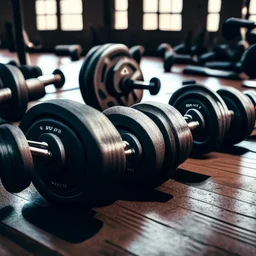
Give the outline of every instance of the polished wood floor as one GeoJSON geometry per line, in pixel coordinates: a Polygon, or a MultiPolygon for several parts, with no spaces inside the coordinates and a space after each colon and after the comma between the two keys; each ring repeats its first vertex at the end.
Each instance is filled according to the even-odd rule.
{"type": "MultiPolygon", "coordinates": [[[[149,191],[134,191],[122,196],[119,200],[107,206],[91,209],[59,208],[49,205],[35,190],[32,186],[21,194],[8,194],[0,185],[0,255],[148,255],[256,255],[256,143],[255,138],[253,134],[248,140],[225,150],[208,154],[199,159],[189,159],[180,166],[174,179],[166,182],[156,189],[149,191]]],[[[187,76],[181,75],[182,66],[175,67],[172,73],[163,73],[161,60],[152,58],[144,58],[141,65],[146,79],[156,76],[160,78],[163,84],[160,94],[152,98],[146,91],[143,100],[153,100],[167,102],[172,92],[179,87],[184,79],[195,79],[209,87],[216,89],[225,85],[232,86],[242,90],[241,81],[232,81],[221,79],[187,76]]],[[[56,94],[53,87],[48,88],[48,94],[43,100],[57,98],[68,98],[82,102],[82,98],[78,89],[78,74],[82,61],[72,63],[66,58],[59,59],[52,54],[31,56],[32,64],[38,64],[46,74],[59,67],[63,70],[67,78],[67,83],[61,91],[56,94]]],[[[0,54],[0,62],[7,62],[12,56],[3,50],[0,54]]]]}

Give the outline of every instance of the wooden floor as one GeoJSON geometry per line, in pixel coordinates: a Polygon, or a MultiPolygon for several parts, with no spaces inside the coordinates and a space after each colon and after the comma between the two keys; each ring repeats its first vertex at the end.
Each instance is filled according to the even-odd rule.
{"type": "MultiPolygon", "coordinates": [[[[38,195],[32,186],[21,194],[8,194],[0,185],[0,255],[139,255],[256,255],[256,147],[255,134],[246,141],[228,149],[206,155],[199,159],[188,159],[178,170],[174,180],[170,180],[154,190],[136,192],[124,195],[117,201],[110,205],[89,210],[85,208],[81,209],[59,208],[50,205],[38,195]]],[[[172,92],[179,87],[184,79],[195,79],[209,87],[216,89],[223,85],[230,85],[242,90],[241,81],[234,81],[186,76],[179,74],[183,67],[175,67],[173,73],[164,74],[161,60],[144,58],[142,63],[145,79],[149,79],[152,75],[160,78],[163,84],[160,95],[153,98],[146,92],[143,100],[153,99],[157,101],[167,102],[172,92]]],[[[59,65],[67,77],[67,82],[62,91],[57,93],[51,87],[47,89],[49,94],[43,99],[62,98],[69,98],[83,102],[78,89],[78,75],[81,62],[71,63],[67,58],[59,59],[52,55],[32,55],[32,64],[39,64],[45,73],[50,72],[59,65]]],[[[0,62],[7,62],[11,55],[3,50],[0,54],[0,62]]]]}

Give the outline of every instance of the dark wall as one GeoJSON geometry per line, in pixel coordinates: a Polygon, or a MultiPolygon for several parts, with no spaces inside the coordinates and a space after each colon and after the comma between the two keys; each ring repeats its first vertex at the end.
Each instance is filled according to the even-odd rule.
{"type": "MultiPolygon", "coordinates": [[[[166,41],[174,45],[180,43],[185,37],[187,31],[191,30],[195,35],[202,29],[206,27],[206,21],[208,0],[183,0],[183,30],[180,32],[149,31],[142,31],[142,0],[129,0],[129,30],[121,31],[111,29],[113,22],[113,12],[114,0],[83,0],[84,14],[84,28],[82,31],[68,32],[64,32],[60,30],[54,31],[37,31],[36,27],[35,4],[35,0],[23,0],[23,7],[25,28],[32,41],[40,39],[41,43],[47,48],[51,48],[57,44],[69,44],[76,43],[80,44],[87,50],[95,44],[110,42],[121,42],[129,45],[134,44],[144,44],[148,50],[154,50],[159,43],[166,41]],[[97,32],[98,38],[94,38],[90,28],[92,25],[97,32]]],[[[231,16],[240,17],[243,0],[222,0],[221,22],[231,16]]],[[[3,41],[3,45],[6,46],[4,30],[4,23],[7,21],[12,22],[12,16],[11,1],[0,1],[0,37],[3,41]]],[[[220,38],[220,33],[213,33],[220,38]]]]}

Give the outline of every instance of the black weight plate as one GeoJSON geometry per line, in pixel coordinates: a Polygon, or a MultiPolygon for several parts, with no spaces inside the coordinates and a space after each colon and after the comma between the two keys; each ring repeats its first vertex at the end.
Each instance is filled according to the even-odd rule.
{"type": "Polygon", "coordinates": [[[217,92],[222,98],[225,102],[229,110],[231,110],[234,112],[234,116],[232,120],[230,128],[227,133],[225,137],[224,142],[228,144],[235,144],[240,142],[249,136],[254,128],[255,118],[254,106],[245,95],[236,89],[228,87],[230,88],[220,88],[217,92]]]}
{"type": "Polygon", "coordinates": [[[179,112],[171,106],[166,104],[159,103],[153,102],[147,102],[145,103],[140,103],[131,107],[139,110],[151,118],[156,124],[162,133],[165,141],[165,157],[162,170],[161,171],[161,175],[163,179],[171,177],[174,173],[179,164],[185,161],[191,153],[193,141],[192,135],[188,127],[186,122],[179,112]]]}
{"type": "MultiPolygon", "coordinates": [[[[88,70],[88,64],[90,60],[94,54],[101,46],[102,45],[97,45],[90,49],[90,50],[87,54],[84,60],[79,73],[79,81],[80,89],[82,92],[82,96],[84,91],[84,89],[87,88],[83,86],[85,80],[85,76],[84,78],[87,68],[88,70]]],[[[86,92],[85,93],[86,95],[86,92]]]]}
{"type": "Polygon", "coordinates": [[[93,84],[89,84],[91,83],[88,77],[91,75],[94,75],[94,66],[97,61],[101,58],[102,52],[112,45],[114,45],[109,43],[110,44],[105,44],[100,47],[93,53],[91,57],[89,56],[88,64],[83,77],[83,84],[80,84],[80,89],[84,100],[87,104],[92,106],[95,108],[96,108],[93,104],[98,101],[96,97],[94,97],[94,91],[95,89],[93,84]],[[87,103],[90,102],[92,103],[87,103]],[[84,90],[84,94],[83,92],[84,90]]]}
{"type": "MultiPolygon", "coordinates": [[[[223,132],[225,136],[230,127],[231,121],[231,117],[229,114],[228,109],[223,99],[214,91],[209,88],[202,85],[196,84],[192,84],[194,85],[187,85],[190,87],[184,87],[184,90],[192,90],[195,88],[201,91],[207,93],[205,94],[210,95],[217,105],[220,112],[222,126],[220,127],[221,131],[221,135],[223,132]]],[[[175,98],[183,93],[183,90],[179,89],[181,90],[177,90],[176,94],[175,98]]]]}
{"type": "Polygon", "coordinates": [[[25,80],[32,78],[34,78],[32,74],[31,67],[27,65],[22,65],[18,67],[20,71],[21,71],[23,75],[25,80]]]}
{"type": "Polygon", "coordinates": [[[65,150],[65,155],[66,161],[65,168],[56,170],[56,165],[50,163],[43,165],[39,162],[35,161],[35,172],[32,178],[32,181],[37,189],[46,199],[59,203],[70,203],[82,201],[89,203],[94,203],[104,199],[108,192],[115,188],[122,176],[125,166],[125,158],[123,144],[120,135],[105,115],[94,109],[89,106],[68,100],[52,100],[37,105],[29,110],[19,125],[26,135],[28,139],[37,141],[43,134],[52,133],[59,137],[65,150]]]}
{"type": "Polygon", "coordinates": [[[242,92],[244,93],[243,94],[247,96],[251,101],[256,108],[256,91],[254,90],[246,90],[242,92]]]}
{"type": "Polygon", "coordinates": [[[130,53],[137,63],[140,64],[141,60],[141,58],[142,58],[145,51],[145,48],[141,45],[138,45],[131,47],[129,50],[130,53]]]}
{"type": "Polygon", "coordinates": [[[32,77],[30,78],[38,78],[38,77],[43,75],[42,72],[41,68],[37,66],[31,66],[31,75],[32,77]]]}
{"type": "Polygon", "coordinates": [[[16,193],[20,192],[25,189],[30,185],[30,177],[32,172],[34,168],[33,161],[29,146],[27,142],[26,138],[22,132],[19,128],[8,124],[5,124],[0,126],[0,167],[0,177],[3,185],[8,192],[12,193],[16,193]]]}
{"type": "MultiPolygon", "coordinates": [[[[116,97],[118,96],[111,96],[106,85],[106,81],[107,75],[110,69],[114,67],[120,60],[127,58],[132,58],[127,47],[121,44],[116,44],[112,45],[102,46],[94,55],[91,59],[88,65],[88,68],[84,77],[84,82],[82,85],[80,84],[81,91],[84,99],[87,104],[92,106],[97,109],[102,110],[106,109],[110,107],[119,105],[124,106],[129,106],[139,102],[142,98],[143,92],[142,90],[134,90],[127,95],[116,97]],[[86,89],[82,89],[81,87],[87,87],[86,89]]],[[[137,63],[136,62],[137,69],[129,74],[133,77],[138,77],[138,80],[143,80],[141,72],[137,63]]]]}
{"type": "Polygon", "coordinates": [[[253,44],[246,50],[242,57],[240,62],[242,63],[242,67],[244,72],[252,79],[256,78],[255,66],[256,50],[256,44],[253,44]]]}
{"type": "Polygon", "coordinates": [[[91,105],[86,102],[89,102],[89,100],[91,93],[90,91],[93,89],[89,88],[92,86],[90,85],[88,85],[88,76],[92,69],[91,67],[92,59],[95,59],[95,55],[100,52],[104,49],[108,47],[113,44],[106,44],[104,45],[94,46],[88,53],[85,58],[79,73],[79,83],[80,91],[85,103],[86,103],[89,105],[91,105]]]}
{"type": "Polygon", "coordinates": [[[161,132],[155,123],[147,116],[141,112],[135,109],[130,108],[121,106],[115,106],[117,107],[112,107],[104,111],[104,113],[110,120],[114,125],[118,131],[122,131],[123,134],[125,130],[126,131],[132,134],[137,138],[140,143],[142,147],[142,156],[138,162],[132,162],[127,159],[126,164],[126,171],[123,180],[125,184],[130,185],[139,185],[146,186],[156,184],[158,178],[163,164],[165,153],[165,144],[163,136],[161,132]]]}
{"type": "Polygon", "coordinates": [[[194,108],[200,111],[203,116],[205,120],[205,127],[203,131],[197,132],[193,132],[193,146],[192,155],[198,155],[210,152],[217,149],[222,142],[228,128],[230,124],[230,118],[228,114],[228,110],[225,104],[218,94],[203,86],[199,85],[190,85],[181,88],[174,93],[171,97],[169,104],[175,107],[184,116],[189,109],[194,108]]]}
{"type": "Polygon", "coordinates": [[[17,68],[13,66],[9,65],[0,64],[0,77],[3,83],[3,87],[6,88],[10,88],[12,92],[12,97],[11,101],[7,103],[2,105],[0,109],[0,116],[5,119],[12,122],[17,121],[19,121],[23,116],[26,111],[27,107],[28,97],[28,90],[23,76],[20,70],[17,68]]]}
{"type": "Polygon", "coordinates": [[[249,98],[253,105],[254,106],[255,118],[256,120],[256,91],[254,90],[245,90],[247,91],[243,91],[243,94],[247,96],[249,98]]]}

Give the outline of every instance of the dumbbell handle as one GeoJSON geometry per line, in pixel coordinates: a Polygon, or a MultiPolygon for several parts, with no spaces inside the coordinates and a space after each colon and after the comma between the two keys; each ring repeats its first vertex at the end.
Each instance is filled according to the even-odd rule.
{"type": "Polygon", "coordinates": [[[12,98],[12,92],[10,88],[2,88],[4,89],[0,89],[0,104],[4,103],[11,100],[12,98]]]}
{"type": "MultiPolygon", "coordinates": [[[[52,155],[52,154],[47,143],[45,142],[40,142],[28,140],[27,142],[28,142],[31,153],[33,156],[38,157],[45,159],[51,159],[52,155]]],[[[125,141],[123,141],[123,145],[126,157],[129,157],[135,154],[135,150],[132,148],[131,148],[129,143],[125,141]]]]}
{"type": "Polygon", "coordinates": [[[52,74],[48,75],[38,76],[40,77],[36,78],[46,86],[51,84],[55,84],[60,82],[62,81],[62,77],[58,74],[52,74]]]}
{"type": "Polygon", "coordinates": [[[138,89],[145,90],[149,90],[150,94],[152,95],[156,95],[160,91],[161,83],[159,79],[157,78],[152,78],[150,81],[150,82],[139,81],[130,79],[124,79],[120,86],[121,90],[126,92],[130,92],[131,90],[138,89]]]}
{"type": "Polygon", "coordinates": [[[187,123],[188,126],[191,132],[192,132],[200,128],[200,123],[197,121],[193,121],[191,116],[189,115],[184,115],[184,118],[187,123]]]}
{"type": "Polygon", "coordinates": [[[56,88],[60,88],[64,85],[65,81],[65,78],[63,73],[59,70],[55,70],[52,74],[40,76],[38,78],[30,79],[26,80],[26,84],[28,89],[28,95],[29,101],[33,101],[41,98],[44,97],[46,93],[45,88],[48,84],[49,85],[53,84],[56,88]]]}
{"type": "Polygon", "coordinates": [[[50,151],[49,150],[48,144],[44,142],[40,142],[32,141],[28,140],[27,142],[28,142],[30,149],[31,152],[33,156],[41,157],[42,158],[46,159],[50,159],[52,155],[50,151]]]}

